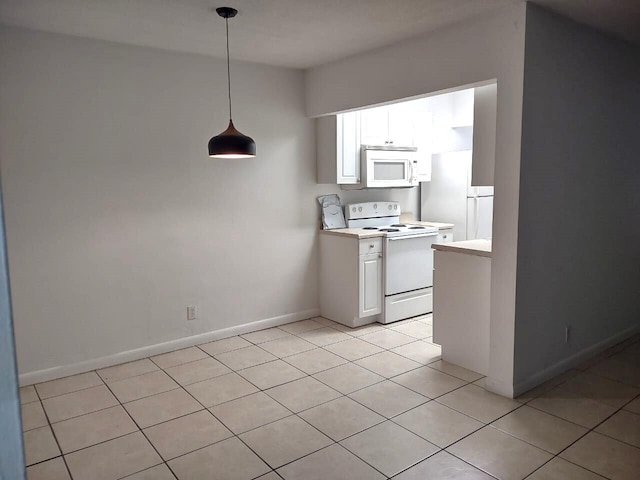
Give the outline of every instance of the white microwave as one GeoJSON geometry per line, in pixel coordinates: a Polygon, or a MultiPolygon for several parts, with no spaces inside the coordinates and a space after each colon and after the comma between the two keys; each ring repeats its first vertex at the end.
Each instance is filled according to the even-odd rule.
{"type": "Polygon", "coordinates": [[[417,147],[380,146],[362,145],[361,150],[361,165],[362,187],[367,188],[384,188],[413,187],[419,184],[417,175],[418,171],[417,147]]]}

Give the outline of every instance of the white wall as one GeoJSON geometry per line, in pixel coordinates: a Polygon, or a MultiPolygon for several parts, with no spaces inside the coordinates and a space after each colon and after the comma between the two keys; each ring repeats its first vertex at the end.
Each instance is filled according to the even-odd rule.
{"type": "Polygon", "coordinates": [[[488,387],[507,396],[513,394],[513,364],[518,208],[524,50],[525,4],[519,4],[410,40],[309,70],[306,79],[307,113],[311,116],[318,116],[392,101],[496,79],[498,86],[496,163],[495,168],[495,202],[494,206],[491,315],[491,363],[488,387]]]}
{"type": "Polygon", "coordinates": [[[232,91],[236,127],[255,138],[259,156],[250,160],[212,160],[207,157],[207,140],[228,125],[225,60],[3,27],[0,31],[0,132],[0,152],[19,370],[22,374],[82,362],[201,333],[290,314],[290,319],[312,315],[318,308],[317,213],[316,196],[327,190],[315,184],[314,121],[305,117],[302,71],[232,62],[232,91]],[[199,320],[186,323],[186,305],[197,305],[199,320]]]}
{"type": "Polygon", "coordinates": [[[523,390],[571,366],[585,354],[592,353],[640,328],[640,169],[638,153],[640,149],[640,50],[534,6],[530,5],[527,13],[517,281],[515,383],[523,390]],[[565,345],[565,328],[570,325],[570,342],[565,345]]]}

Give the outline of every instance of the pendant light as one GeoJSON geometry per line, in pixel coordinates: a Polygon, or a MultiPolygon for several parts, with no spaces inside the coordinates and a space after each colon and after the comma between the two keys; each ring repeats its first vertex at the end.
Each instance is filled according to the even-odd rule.
{"type": "Polygon", "coordinates": [[[220,7],[216,9],[217,14],[226,20],[227,59],[228,92],[229,106],[229,124],[227,129],[219,135],[212,137],[209,141],[208,146],[209,156],[213,158],[230,158],[237,159],[256,157],[256,146],[255,142],[251,137],[244,135],[235,128],[233,124],[231,112],[231,96],[230,73],[229,46],[229,40],[228,19],[236,16],[237,10],[230,7],[220,7]]]}

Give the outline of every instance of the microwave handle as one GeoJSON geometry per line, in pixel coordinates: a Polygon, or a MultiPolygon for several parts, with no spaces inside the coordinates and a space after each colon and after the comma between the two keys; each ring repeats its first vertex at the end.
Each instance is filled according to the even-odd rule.
{"type": "Polygon", "coordinates": [[[414,161],[410,160],[409,162],[410,170],[410,174],[409,181],[412,185],[416,185],[418,184],[415,170],[414,161]]]}

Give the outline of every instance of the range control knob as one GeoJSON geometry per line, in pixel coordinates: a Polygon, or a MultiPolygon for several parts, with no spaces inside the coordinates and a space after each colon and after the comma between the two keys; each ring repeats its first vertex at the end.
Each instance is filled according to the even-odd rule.
{"type": "Polygon", "coordinates": [[[392,206],[390,203],[388,206],[389,211],[390,210],[392,210],[392,206]]]}
{"type": "Polygon", "coordinates": [[[361,212],[362,212],[362,207],[358,207],[358,211],[361,212]]]}
{"type": "Polygon", "coordinates": [[[373,206],[374,210],[377,210],[378,206],[376,202],[373,206]]]}
{"type": "Polygon", "coordinates": [[[397,210],[397,205],[394,205],[394,210],[397,210]]]}
{"type": "Polygon", "coordinates": [[[356,207],[352,207],[352,212],[356,212],[356,207]]]}

